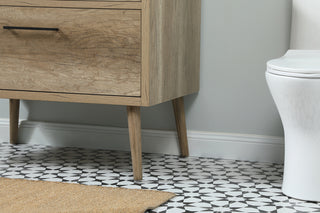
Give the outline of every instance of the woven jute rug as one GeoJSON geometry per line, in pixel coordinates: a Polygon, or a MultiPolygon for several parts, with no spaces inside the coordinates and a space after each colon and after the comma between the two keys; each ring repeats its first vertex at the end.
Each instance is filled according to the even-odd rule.
{"type": "Polygon", "coordinates": [[[62,183],[42,181],[37,181],[14,179],[0,178],[0,212],[3,213],[84,213],[143,213],[148,209],[153,209],[164,203],[175,196],[173,193],[148,190],[141,190],[117,188],[97,186],[90,186],[68,183],[62,183]]]}

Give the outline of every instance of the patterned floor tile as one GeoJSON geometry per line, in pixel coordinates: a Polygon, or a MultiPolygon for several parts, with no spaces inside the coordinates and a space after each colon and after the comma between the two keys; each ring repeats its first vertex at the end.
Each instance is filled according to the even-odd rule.
{"type": "Polygon", "coordinates": [[[77,148],[56,148],[38,145],[18,145],[14,146],[7,143],[0,143],[0,177],[65,182],[70,182],[91,185],[137,189],[145,189],[160,190],[177,193],[176,197],[156,209],[147,212],[152,213],[181,213],[186,212],[190,213],[235,212],[277,212],[281,213],[308,212],[320,212],[320,203],[302,201],[286,197],[281,191],[283,165],[277,164],[240,161],[195,157],[181,158],[177,156],[154,154],[143,154],[143,181],[133,181],[130,154],[125,152],[102,150],[93,150],[77,148]]]}

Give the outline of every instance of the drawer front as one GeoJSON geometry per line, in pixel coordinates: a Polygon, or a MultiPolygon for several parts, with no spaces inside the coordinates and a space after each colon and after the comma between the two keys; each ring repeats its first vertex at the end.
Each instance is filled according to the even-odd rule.
{"type": "Polygon", "coordinates": [[[141,14],[140,10],[80,9],[47,8],[11,7],[0,7],[0,89],[68,93],[126,96],[140,96],[141,56],[141,33],[140,20],[141,14]],[[10,29],[12,27],[50,28],[50,30],[10,29]],[[9,26],[9,29],[4,29],[3,26],[9,26]],[[55,32],[53,28],[60,29],[55,32]]]}
{"type": "Polygon", "coordinates": [[[112,9],[110,8],[119,9],[142,9],[142,7],[141,0],[0,0],[0,6],[18,6],[39,7],[43,7],[66,8],[98,8],[100,9],[105,8],[112,9]]]}

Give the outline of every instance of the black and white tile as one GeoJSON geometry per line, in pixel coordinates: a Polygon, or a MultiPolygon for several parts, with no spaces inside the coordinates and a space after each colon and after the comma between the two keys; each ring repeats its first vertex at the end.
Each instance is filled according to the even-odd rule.
{"type": "Polygon", "coordinates": [[[144,177],[143,181],[133,182],[130,153],[125,152],[102,150],[92,150],[76,148],[56,148],[38,145],[19,145],[13,146],[8,143],[0,143],[0,177],[65,182],[72,182],[90,185],[96,185],[112,187],[120,187],[136,189],[149,189],[173,192],[178,196],[156,209],[148,211],[152,213],[173,213],[194,212],[201,213],[224,212],[277,212],[281,213],[302,212],[320,212],[320,203],[302,201],[286,197],[281,192],[283,166],[278,164],[252,162],[193,157],[187,158],[181,158],[177,156],[153,154],[143,154],[143,161],[144,177]]]}

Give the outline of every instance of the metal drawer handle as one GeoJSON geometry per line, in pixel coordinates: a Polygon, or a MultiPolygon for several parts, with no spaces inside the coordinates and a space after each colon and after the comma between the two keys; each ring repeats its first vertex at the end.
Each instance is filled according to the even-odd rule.
{"type": "Polygon", "coordinates": [[[3,26],[3,29],[12,30],[32,30],[47,31],[59,31],[59,28],[49,28],[33,27],[25,27],[9,26],[3,26]]]}

